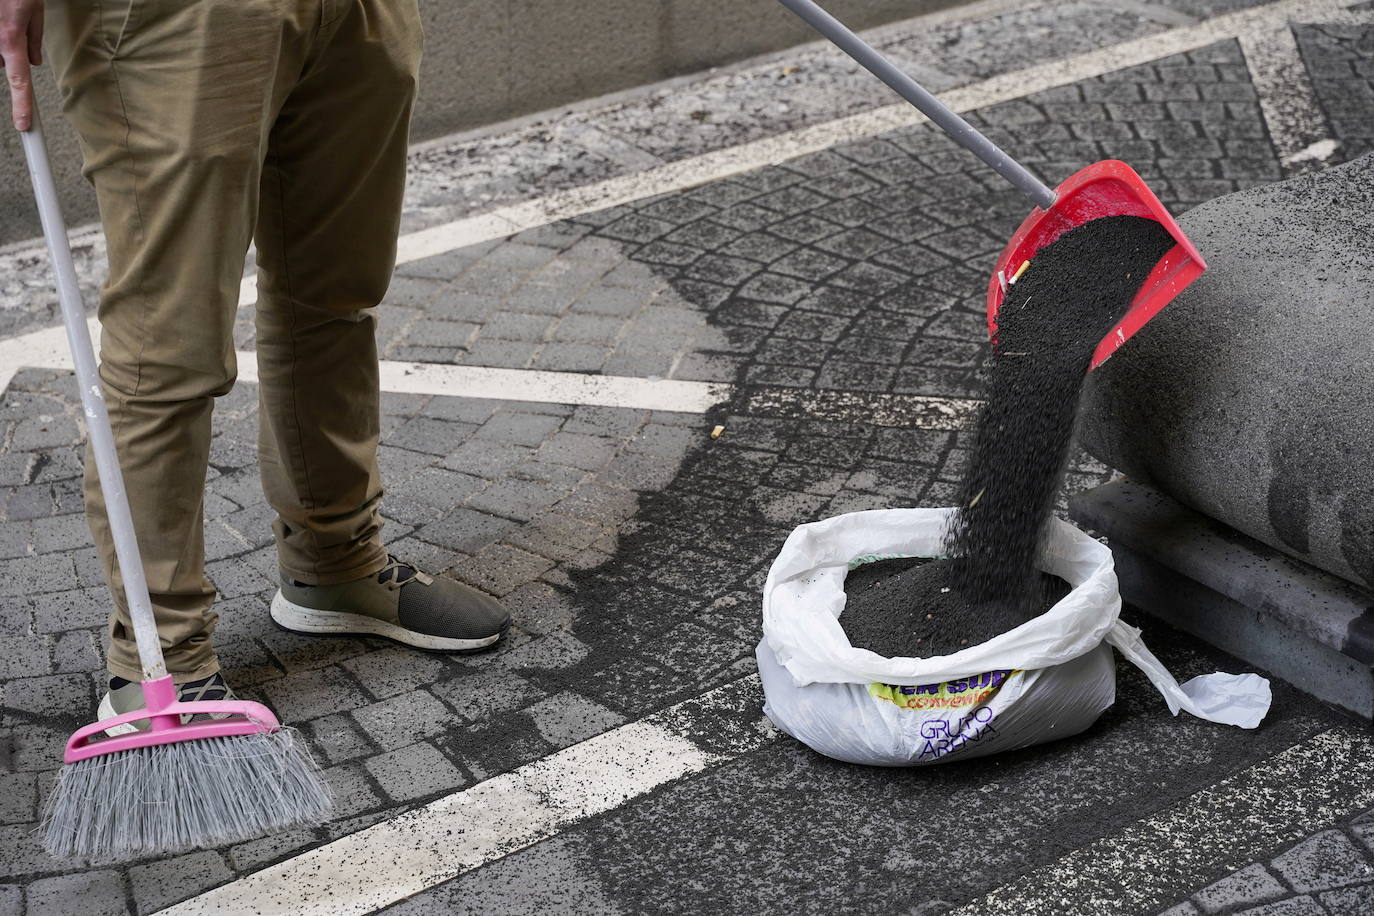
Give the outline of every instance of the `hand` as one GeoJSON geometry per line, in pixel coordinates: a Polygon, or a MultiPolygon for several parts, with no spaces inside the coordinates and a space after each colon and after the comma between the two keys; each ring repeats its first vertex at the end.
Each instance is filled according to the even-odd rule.
{"type": "Polygon", "coordinates": [[[15,128],[26,132],[32,124],[32,82],[31,67],[41,64],[42,53],[41,44],[44,16],[43,0],[0,0],[0,66],[6,71],[12,102],[12,118],[15,128]]]}

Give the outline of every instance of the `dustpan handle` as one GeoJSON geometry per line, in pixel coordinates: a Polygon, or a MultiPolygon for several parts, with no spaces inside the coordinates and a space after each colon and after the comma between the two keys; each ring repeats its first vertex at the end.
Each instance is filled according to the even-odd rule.
{"type": "Polygon", "coordinates": [[[811,0],[778,0],[785,6],[908,101],[956,141],[975,154],[1043,210],[1048,210],[1056,200],[1055,192],[933,95],[900,70],[868,44],[811,0]]]}
{"type": "Polygon", "coordinates": [[[35,97],[31,128],[20,133],[44,234],[56,278],[58,296],[74,364],[83,410],[130,612],[145,682],[162,678],[167,674],[118,458],[96,366],[96,360],[63,219],[51,171],[35,97]]]}

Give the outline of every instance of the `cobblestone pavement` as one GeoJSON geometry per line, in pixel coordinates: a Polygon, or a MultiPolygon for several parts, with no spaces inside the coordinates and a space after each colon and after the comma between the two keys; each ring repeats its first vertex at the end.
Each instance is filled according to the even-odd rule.
{"type": "Polygon", "coordinates": [[[1316,25],[1295,28],[1295,34],[1321,107],[1335,137],[1340,140],[1345,158],[1354,158],[1374,149],[1374,25],[1316,25]]]}
{"type": "Polygon", "coordinates": [[[1374,809],[1330,829],[1324,830],[1195,892],[1189,899],[1163,912],[1159,916],[1198,916],[1202,914],[1236,914],[1242,916],[1362,916],[1374,910],[1374,809]]]}
{"type": "MultiPolygon", "coordinates": [[[[402,265],[382,310],[383,357],[403,361],[732,383],[731,397],[704,414],[390,393],[384,403],[387,538],[394,553],[502,596],[518,623],[499,652],[458,658],[417,654],[373,639],[309,639],[274,629],[267,614],[276,560],[255,464],[256,390],[241,384],[218,405],[206,510],[210,575],[222,593],[216,645],[238,693],[271,704],[315,752],[337,797],[334,819],[324,827],[127,866],[84,869],[47,859],[31,833],[67,733],[88,720],[102,686],[100,635],[108,604],[80,509],[79,414],[69,373],[23,368],[0,398],[0,842],[0,911],[150,913],[752,674],[760,587],[779,544],[795,524],[862,508],[949,504],[967,454],[964,433],[861,412],[825,416],[814,407],[825,395],[978,398],[986,353],[981,293],[993,257],[1027,209],[1016,194],[936,131],[918,126],[402,265]]],[[[397,904],[395,912],[943,912],[1034,868],[1348,720],[1278,683],[1270,723],[1245,734],[1170,715],[1144,679],[1123,669],[1118,703],[1084,739],[952,767],[900,773],[842,766],[774,736],[710,773],[677,783],[397,904]]],[[[1230,40],[981,110],[969,117],[1042,176],[1062,176],[1100,157],[1129,160],[1173,210],[1283,176],[1240,45],[1230,40]]],[[[1300,914],[1369,912],[1368,814],[1279,849],[1255,849],[1254,865],[1199,890],[1181,884],[1150,912],[1300,914]]],[[[775,125],[747,107],[728,117],[739,131],[682,131],[677,101],[622,105],[614,122],[568,119],[637,143],[613,168],[641,165],[843,111],[871,90],[821,53],[775,125]]],[[[1338,150],[1329,163],[1369,150],[1369,26],[1301,25],[1294,32],[1338,150]]],[[[983,77],[1049,54],[1044,42],[1023,40],[1054,17],[1035,7],[922,35],[890,31],[892,46],[953,79],[983,77]]],[[[488,154],[493,187],[435,157],[413,220],[498,200],[577,158],[530,153],[530,136],[518,132],[471,143],[488,154]],[[473,199],[437,204],[457,186],[473,199]]],[[[1066,4],[1061,15],[1082,25],[1059,52],[1090,47],[1215,13],[1218,3],[1066,4]]],[[[1146,637],[1180,678],[1237,664],[1189,638],[1152,627],[1146,637]]],[[[778,78],[772,63],[674,89],[694,112],[746,96],[740,83],[778,78]]],[[[1111,470],[1079,454],[1060,498],[1107,480],[1111,470]]],[[[237,343],[251,350],[251,309],[243,310],[237,343]]],[[[15,329],[43,318],[35,306],[15,329]]]]}

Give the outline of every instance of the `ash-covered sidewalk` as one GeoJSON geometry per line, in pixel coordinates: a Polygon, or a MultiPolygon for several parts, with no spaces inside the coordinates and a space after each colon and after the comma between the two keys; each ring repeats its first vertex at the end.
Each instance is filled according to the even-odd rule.
{"type": "MultiPolygon", "coordinates": [[[[271,625],[276,555],[256,469],[256,386],[245,381],[218,405],[206,520],[211,576],[222,595],[216,640],[229,682],[300,729],[337,795],[335,820],[323,827],[126,867],[76,867],[47,858],[32,831],[68,732],[91,718],[100,687],[100,638],[108,603],[81,512],[78,410],[69,371],[47,367],[54,314],[41,254],[11,248],[0,320],[8,381],[0,405],[0,912],[151,913],[186,900],[186,912],[501,912],[1070,912],[1356,914],[1374,909],[1374,833],[1361,813],[1374,806],[1369,766],[1342,768],[1374,751],[1367,728],[1277,682],[1270,721],[1249,733],[1173,716],[1138,673],[1120,670],[1118,703],[1083,737],[1006,756],[917,771],[868,770],[828,761],[770,730],[753,675],[762,581],[783,538],[798,523],[868,507],[949,505],[966,456],[961,431],[980,397],[987,346],[982,294],[993,258],[1027,210],[1016,192],[928,125],[892,123],[887,92],[831,52],[810,48],[574,113],[417,149],[402,260],[382,312],[387,536],[396,554],[502,596],[517,620],[507,645],[490,655],[443,658],[367,639],[307,639],[271,625]],[[1251,819],[1246,803],[1285,815],[1277,826],[1251,819]],[[1131,858],[1152,840],[1168,861],[1131,858]],[[1220,840],[1206,813],[1230,811],[1220,840]]],[[[934,87],[968,100],[971,120],[1051,183],[1097,158],[1128,160],[1175,213],[1222,194],[1351,159],[1374,145],[1374,17],[1339,3],[1119,2],[1000,5],[879,30],[886,48],[934,87]],[[1272,57],[1290,35],[1303,79],[1276,96],[1272,57]]],[[[1147,624],[1150,644],[1180,679],[1237,664],[1192,639],[1147,624]]],[[[1061,499],[1109,479],[1109,468],[1078,456],[1061,499]]],[[[251,306],[240,315],[241,368],[251,365],[251,306]]],[[[82,270],[99,275],[101,243],[91,238],[82,270]]]]}

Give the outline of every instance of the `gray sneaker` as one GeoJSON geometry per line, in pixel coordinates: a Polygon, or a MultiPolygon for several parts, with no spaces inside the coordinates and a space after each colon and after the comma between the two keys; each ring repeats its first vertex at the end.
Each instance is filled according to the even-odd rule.
{"type": "MultiPolygon", "coordinates": [[[[141,684],[112,676],[109,683],[109,691],[100,701],[97,715],[99,721],[144,708],[144,701],[141,684]]],[[[238,699],[218,672],[205,678],[176,685],[177,699],[182,702],[238,699]]],[[[111,737],[145,730],[150,726],[147,719],[119,725],[105,730],[105,734],[111,737]]],[[[194,721],[228,718],[228,714],[201,714],[182,716],[183,724],[194,721]]]]}
{"type": "Polygon", "coordinates": [[[475,652],[493,646],[510,627],[511,617],[494,598],[453,580],[432,577],[392,556],[385,568],[375,575],[335,585],[311,586],[285,578],[271,605],[272,619],[285,629],[310,634],[378,636],[424,650],[452,653],[475,652]]]}

